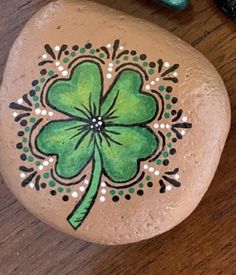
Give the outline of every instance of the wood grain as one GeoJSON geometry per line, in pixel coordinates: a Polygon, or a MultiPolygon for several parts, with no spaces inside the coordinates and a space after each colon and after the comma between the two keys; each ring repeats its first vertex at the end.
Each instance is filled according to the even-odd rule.
{"type": "MultiPolygon", "coordinates": [[[[224,80],[230,96],[232,111],[232,128],[216,175],[207,193],[199,206],[189,218],[172,230],[156,238],[133,245],[114,247],[101,246],[74,239],[52,229],[35,218],[17,202],[4,183],[0,178],[0,275],[17,274],[149,274],[236,274],[236,191],[236,97],[236,25],[223,16],[211,0],[192,0],[190,6],[183,12],[174,12],[154,4],[147,0],[100,0],[96,2],[103,3],[160,25],[172,32],[198,49],[215,65],[224,80]]],[[[50,0],[0,0],[0,77],[1,81],[4,67],[10,47],[26,21],[42,6],[50,0]]]]}

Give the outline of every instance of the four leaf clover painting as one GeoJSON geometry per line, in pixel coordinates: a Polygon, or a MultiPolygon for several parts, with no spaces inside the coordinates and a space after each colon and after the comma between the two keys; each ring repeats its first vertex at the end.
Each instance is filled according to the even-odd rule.
{"type": "Polygon", "coordinates": [[[40,78],[32,82],[32,90],[19,101],[10,103],[9,107],[22,112],[14,119],[23,128],[17,133],[24,146],[17,146],[18,150],[23,150],[19,156],[22,163],[19,167],[22,178],[21,187],[29,187],[39,191],[45,189],[52,197],[60,193],[64,203],[70,199],[76,199],[74,209],[68,214],[67,221],[74,230],[78,229],[84,221],[96,202],[108,200],[109,195],[114,203],[122,199],[129,201],[137,190],[137,196],[142,196],[145,192],[145,179],[147,183],[147,188],[160,185],[160,193],[164,193],[172,188],[181,186],[178,173],[179,169],[175,167],[168,167],[170,163],[170,157],[176,153],[175,143],[183,138],[183,132],[192,127],[191,123],[186,122],[179,122],[184,111],[176,107],[178,100],[174,93],[174,86],[178,82],[176,70],[180,67],[176,64],[171,65],[160,58],[156,61],[148,60],[147,55],[142,53],[138,55],[136,51],[123,50],[119,40],[115,40],[113,47],[108,48],[104,46],[96,48],[89,42],[82,47],[74,44],[71,48],[67,45],[52,47],[48,44],[44,46],[46,53],[42,56],[43,60],[39,62],[40,72],[40,78]],[[81,186],[82,181],[86,182],[86,186],[81,186]]]}

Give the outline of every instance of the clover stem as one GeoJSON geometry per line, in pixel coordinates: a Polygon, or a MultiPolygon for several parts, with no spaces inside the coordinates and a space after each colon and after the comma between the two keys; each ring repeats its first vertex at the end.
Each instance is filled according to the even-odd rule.
{"type": "Polygon", "coordinates": [[[99,188],[101,179],[102,171],[102,163],[100,154],[97,148],[96,146],[93,161],[93,165],[90,182],[85,194],[68,217],[67,219],[68,221],[75,230],[80,226],[88,214],[92,207],[95,202],[99,188]]]}

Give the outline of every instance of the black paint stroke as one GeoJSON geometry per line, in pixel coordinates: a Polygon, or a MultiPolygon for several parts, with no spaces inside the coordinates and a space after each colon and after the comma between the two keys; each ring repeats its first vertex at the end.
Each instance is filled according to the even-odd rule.
{"type": "Polygon", "coordinates": [[[178,83],[178,79],[175,77],[164,77],[163,80],[170,81],[175,82],[173,83],[178,83]]]}
{"type": "Polygon", "coordinates": [[[149,162],[153,162],[158,159],[163,152],[165,148],[166,143],[165,138],[165,136],[162,132],[158,131],[158,134],[161,136],[162,140],[162,144],[161,151],[154,157],[149,160],[149,162]]]}
{"type": "Polygon", "coordinates": [[[145,172],[142,172],[142,173],[139,177],[138,179],[131,183],[127,185],[116,186],[112,185],[109,183],[105,181],[106,185],[111,188],[118,189],[122,189],[131,187],[140,182],[144,177],[145,176],[145,172]]]}
{"type": "Polygon", "coordinates": [[[159,182],[161,188],[160,189],[160,193],[165,193],[166,189],[166,187],[163,180],[161,179],[159,182]]]}
{"type": "Polygon", "coordinates": [[[65,44],[64,43],[61,47],[59,52],[58,55],[57,59],[60,60],[62,53],[69,47],[65,44]]]}
{"type": "Polygon", "coordinates": [[[171,129],[175,134],[178,139],[182,139],[183,137],[173,126],[171,129]]]}
{"type": "Polygon", "coordinates": [[[120,43],[121,42],[117,39],[118,40],[115,40],[113,47],[112,61],[113,60],[114,60],[116,56],[117,51],[120,43]]]}
{"type": "Polygon", "coordinates": [[[55,63],[53,61],[49,60],[45,60],[40,62],[39,61],[38,66],[42,66],[49,63],[55,63]]]}
{"type": "Polygon", "coordinates": [[[34,172],[27,177],[24,181],[22,181],[21,185],[23,186],[21,187],[26,187],[33,179],[36,175],[37,173],[37,171],[34,172]]]}
{"type": "Polygon", "coordinates": [[[161,101],[161,105],[162,105],[160,114],[158,118],[158,121],[161,120],[165,109],[164,99],[162,95],[161,96],[161,92],[160,94],[159,92],[155,90],[150,90],[154,93],[157,94],[161,101]]]}
{"type": "Polygon", "coordinates": [[[24,166],[20,166],[19,169],[19,170],[27,173],[32,172],[35,170],[32,168],[28,168],[24,166]]]}
{"type": "Polygon", "coordinates": [[[166,176],[162,176],[164,177],[162,178],[171,184],[175,187],[180,187],[181,185],[181,183],[174,179],[172,179],[166,176]]]}
{"type": "Polygon", "coordinates": [[[147,73],[142,67],[141,65],[135,63],[129,62],[125,63],[124,63],[117,67],[115,71],[117,72],[121,69],[127,66],[132,66],[136,67],[143,72],[145,79],[147,82],[149,79],[149,77],[147,73]]]}
{"type": "Polygon", "coordinates": [[[163,61],[164,60],[160,59],[157,61],[158,65],[158,72],[159,74],[162,70],[163,66],[163,61]]]}
{"type": "Polygon", "coordinates": [[[25,114],[21,114],[15,117],[15,122],[19,122],[22,118],[30,116],[30,113],[23,113],[25,114]]]}
{"type": "Polygon", "coordinates": [[[39,155],[34,152],[32,144],[32,135],[34,131],[43,120],[41,117],[40,119],[35,122],[31,129],[29,136],[29,147],[31,152],[33,156],[37,157],[39,159],[43,160],[46,158],[44,157],[39,155]]]}
{"type": "Polygon", "coordinates": [[[180,168],[176,168],[172,171],[165,172],[166,175],[174,175],[178,173],[179,169],[180,168]]]}
{"type": "Polygon", "coordinates": [[[11,102],[9,106],[10,109],[19,110],[28,111],[26,112],[31,112],[32,110],[32,108],[28,107],[26,107],[17,103],[13,102],[11,102]]]}
{"type": "Polygon", "coordinates": [[[47,53],[55,60],[56,58],[55,54],[53,50],[49,44],[45,44],[44,47],[47,53]]]}
{"type": "Polygon", "coordinates": [[[41,177],[42,176],[38,175],[35,180],[35,187],[38,192],[40,189],[40,187],[39,182],[41,177]]]}
{"type": "Polygon", "coordinates": [[[108,49],[106,47],[102,46],[101,48],[102,52],[103,50],[106,55],[108,60],[110,58],[110,54],[108,49]]]}
{"type": "Polygon", "coordinates": [[[172,66],[160,75],[162,76],[160,77],[165,77],[166,76],[170,73],[173,72],[179,68],[179,64],[175,64],[172,66]]]}
{"type": "Polygon", "coordinates": [[[177,124],[173,124],[172,127],[176,128],[191,129],[192,128],[192,124],[190,123],[175,123],[177,124]]]}
{"type": "Polygon", "coordinates": [[[83,176],[78,180],[74,182],[69,183],[65,183],[57,179],[55,175],[54,174],[53,169],[51,169],[50,172],[52,179],[56,181],[58,183],[63,186],[71,186],[76,185],[80,183],[84,180],[85,180],[86,176],[86,175],[83,176]]]}
{"type": "Polygon", "coordinates": [[[42,91],[40,95],[40,101],[43,107],[47,107],[46,106],[44,102],[44,92],[47,85],[51,80],[56,78],[57,77],[59,76],[57,75],[53,75],[55,76],[50,77],[45,83],[42,89],[42,91]]]}
{"type": "Polygon", "coordinates": [[[177,122],[182,115],[183,114],[183,110],[181,109],[179,110],[178,111],[176,117],[175,116],[172,120],[172,122],[177,122]]]}
{"type": "Polygon", "coordinates": [[[26,94],[24,94],[23,97],[22,97],[25,102],[30,106],[32,106],[32,104],[30,100],[28,99],[28,95],[26,94]]]}
{"type": "Polygon", "coordinates": [[[123,56],[129,54],[129,50],[125,50],[123,51],[117,55],[116,59],[118,59],[123,56]]]}

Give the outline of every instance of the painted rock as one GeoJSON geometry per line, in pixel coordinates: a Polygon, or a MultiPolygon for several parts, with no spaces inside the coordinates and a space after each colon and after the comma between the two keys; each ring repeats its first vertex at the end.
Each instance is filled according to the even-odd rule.
{"type": "Polygon", "coordinates": [[[50,4],[37,13],[24,28],[11,50],[7,64],[1,89],[1,152],[0,161],[3,177],[11,190],[22,204],[32,213],[46,223],[66,233],[89,241],[106,244],[122,244],[135,242],[155,236],[172,228],[188,216],[197,206],[207,189],[213,177],[219,161],[230,125],[230,110],[228,97],[223,82],[211,64],[199,53],[171,34],[156,26],[92,2],[80,1],[58,1],[50,4]]]}

